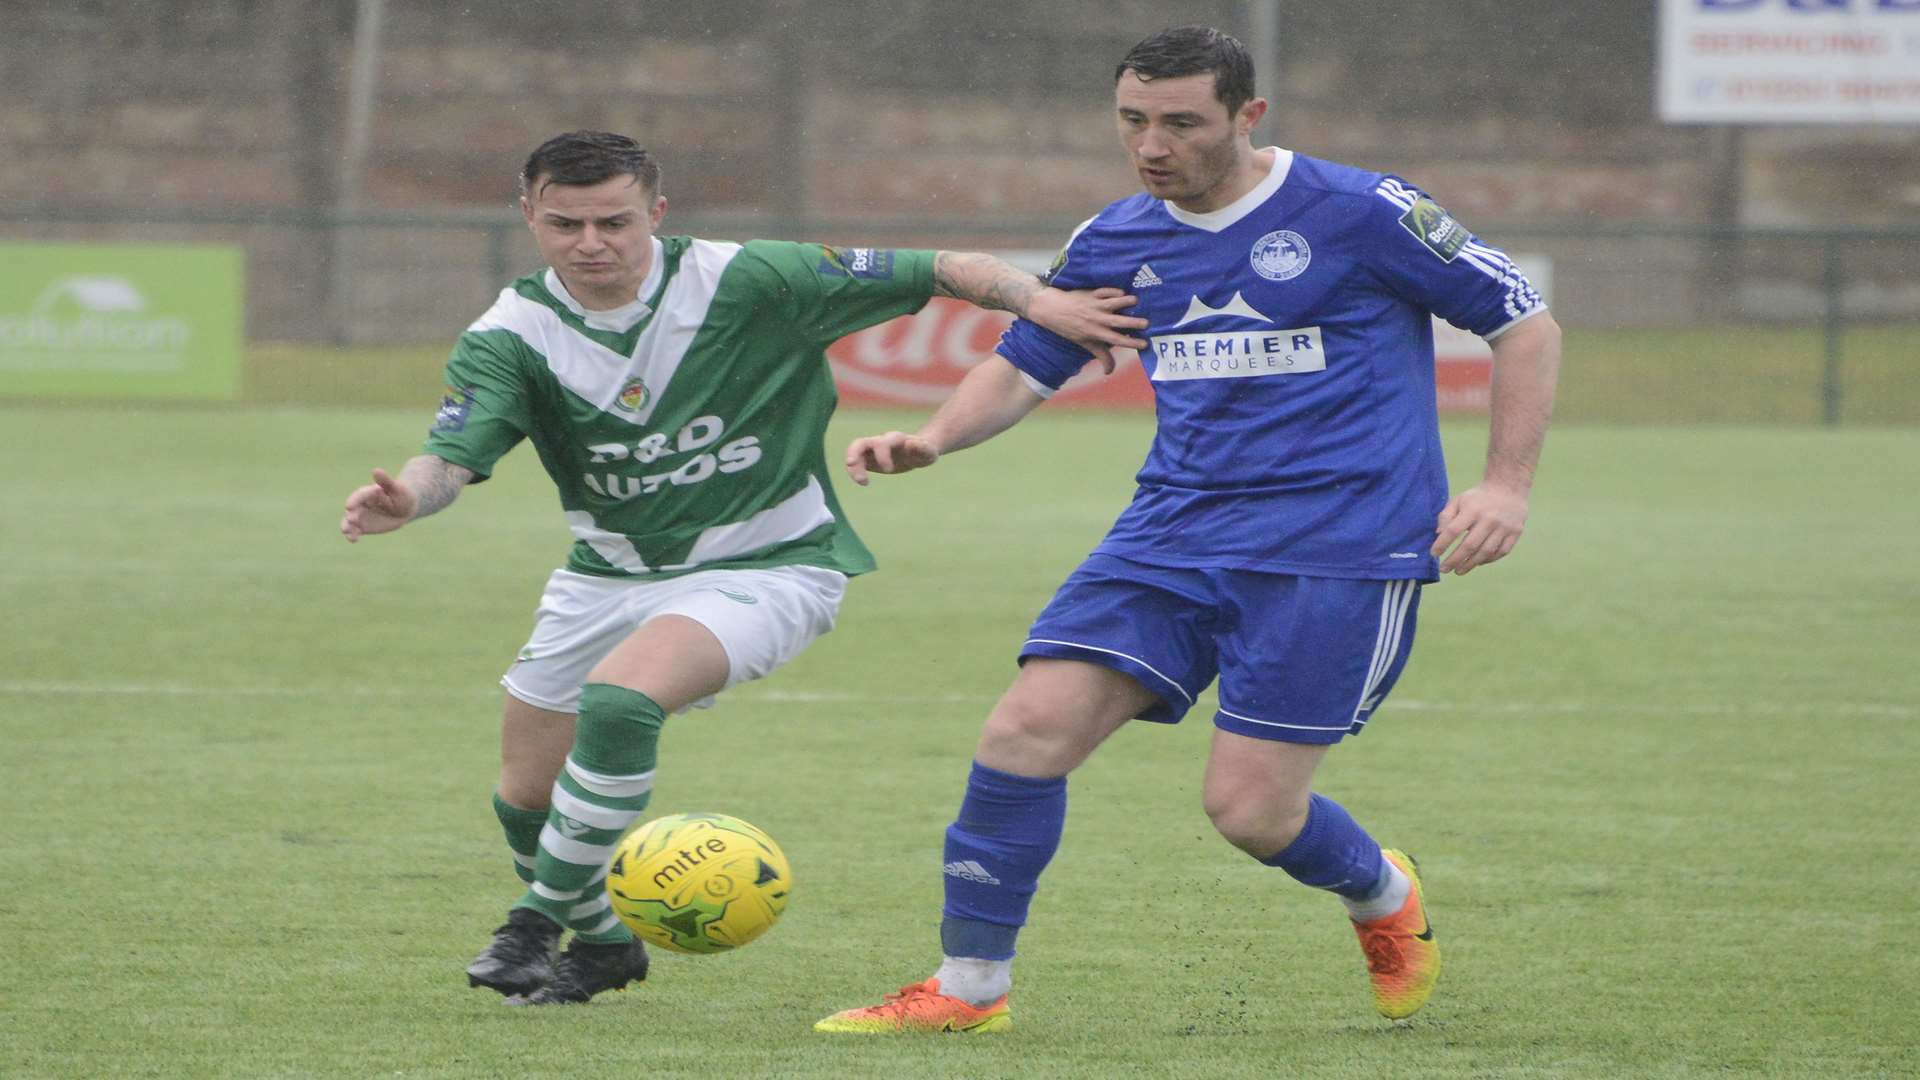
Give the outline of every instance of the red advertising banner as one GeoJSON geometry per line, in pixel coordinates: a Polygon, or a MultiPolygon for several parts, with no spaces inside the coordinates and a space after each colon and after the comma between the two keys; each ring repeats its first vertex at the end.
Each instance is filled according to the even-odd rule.
{"type": "Polygon", "coordinates": [[[1492,361],[1491,350],[1482,339],[1436,318],[1433,322],[1435,346],[1435,369],[1438,410],[1443,413],[1485,413],[1489,410],[1492,361]]]}
{"type": "MultiPolygon", "coordinates": [[[[827,351],[843,404],[852,406],[937,407],[972,367],[990,357],[1011,317],[1005,313],[983,310],[950,298],[935,297],[917,314],[898,318],[839,339],[827,351]]],[[[1442,412],[1486,412],[1490,400],[1491,352],[1480,338],[1435,319],[1437,401],[1442,412]]],[[[1138,359],[1129,351],[1119,351],[1116,373],[1106,376],[1094,362],[1054,394],[1053,402],[1076,407],[1111,408],[1151,408],[1153,392],[1138,359]]],[[[1545,296],[1551,269],[1542,258],[1521,256],[1515,258],[1545,296]]]]}

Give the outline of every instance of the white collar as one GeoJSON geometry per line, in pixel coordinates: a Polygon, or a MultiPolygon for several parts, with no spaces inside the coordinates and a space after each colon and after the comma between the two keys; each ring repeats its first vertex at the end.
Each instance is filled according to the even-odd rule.
{"type": "Polygon", "coordinates": [[[624,334],[653,311],[645,299],[657,289],[664,274],[664,247],[657,236],[652,238],[649,271],[637,290],[635,300],[614,309],[604,310],[587,310],[567,290],[557,272],[550,268],[546,271],[545,284],[549,291],[591,328],[624,334]]]}
{"type": "Polygon", "coordinates": [[[1252,189],[1228,206],[1207,213],[1196,213],[1183,210],[1169,201],[1162,200],[1169,214],[1176,220],[1188,225],[1208,231],[1218,233],[1236,223],[1268,200],[1287,178],[1294,158],[1293,151],[1277,147],[1269,147],[1274,153],[1274,161],[1266,177],[1252,189]]]}

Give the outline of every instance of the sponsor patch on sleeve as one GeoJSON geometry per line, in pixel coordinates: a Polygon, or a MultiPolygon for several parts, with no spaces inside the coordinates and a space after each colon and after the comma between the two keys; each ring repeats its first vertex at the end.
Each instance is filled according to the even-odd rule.
{"type": "Polygon", "coordinates": [[[1040,276],[1040,280],[1045,284],[1050,284],[1067,263],[1068,257],[1068,247],[1063,246],[1059,251],[1048,267],[1040,276]]]}
{"type": "Polygon", "coordinates": [[[842,248],[823,245],[821,261],[818,268],[821,273],[830,276],[848,277],[875,280],[891,280],[894,276],[895,251],[886,249],[862,248],[842,248]]]}
{"type": "Polygon", "coordinates": [[[432,434],[461,432],[468,422],[475,400],[472,387],[458,388],[447,386],[431,429],[432,434]]]}
{"type": "Polygon", "coordinates": [[[1429,197],[1421,196],[1399,219],[1400,223],[1426,247],[1444,262],[1451,263],[1471,237],[1468,230],[1429,197]]]}

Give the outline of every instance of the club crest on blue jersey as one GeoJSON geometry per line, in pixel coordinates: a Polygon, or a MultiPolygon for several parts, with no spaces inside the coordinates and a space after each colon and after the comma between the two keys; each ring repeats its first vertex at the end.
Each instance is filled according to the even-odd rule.
{"type": "Polygon", "coordinates": [[[444,395],[431,428],[431,433],[450,433],[462,431],[467,423],[475,401],[472,387],[459,388],[447,386],[444,395]]]}
{"type": "Polygon", "coordinates": [[[1276,230],[1263,236],[1253,245],[1250,255],[1251,266],[1261,277],[1274,281],[1286,281],[1298,276],[1308,268],[1311,260],[1311,247],[1302,235],[1290,230],[1276,230]]]}
{"type": "Polygon", "coordinates": [[[863,248],[839,248],[824,245],[818,271],[831,276],[849,277],[876,280],[891,280],[894,276],[894,251],[885,249],[863,248]]]}

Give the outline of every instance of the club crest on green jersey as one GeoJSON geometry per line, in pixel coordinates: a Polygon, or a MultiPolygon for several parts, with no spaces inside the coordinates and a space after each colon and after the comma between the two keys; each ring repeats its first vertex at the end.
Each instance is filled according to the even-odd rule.
{"type": "Polygon", "coordinates": [[[651,396],[649,390],[643,381],[636,379],[629,382],[622,388],[615,401],[616,406],[623,411],[636,413],[645,408],[651,396]]]}

